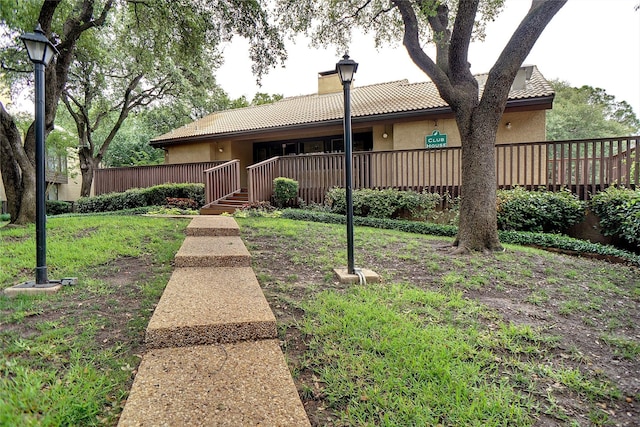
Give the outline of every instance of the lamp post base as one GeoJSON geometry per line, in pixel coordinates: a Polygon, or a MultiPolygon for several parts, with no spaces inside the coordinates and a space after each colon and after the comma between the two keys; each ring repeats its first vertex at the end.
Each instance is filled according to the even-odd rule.
{"type": "Polygon", "coordinates": [[[349,274],[349,268],[336,268],[333,270],[339,282],[345,284],[360,283],[364,280],[365,283],[377,283],[381,281],[380,276],[372,270],[355,268],[355,274],[349,274]]]}
{"type": "Polygon", "coordinates": [[[34,281],[29,281],[4,289],[3,292],[6,296],[14,296],[20,294],[31,294],[54,293],[58,291],[62,286],[73,285],[77,285],[77,278],[73,277],[74,278],[64,278],[60,280],[51,280],[44,284],[38,284],[34,281]]]}

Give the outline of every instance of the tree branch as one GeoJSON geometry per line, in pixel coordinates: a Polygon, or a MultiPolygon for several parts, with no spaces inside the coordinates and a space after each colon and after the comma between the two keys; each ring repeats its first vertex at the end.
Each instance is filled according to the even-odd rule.
{"type": "Polygon", "coordinates": [[[476,82],[470,70],[470,66],[468,62],[468,53],[470,44],[472,37],[475,20],[479,4],[479,0],[462,0],[459,2],[450,43],[448,47],[449,57],[449,74],[453,81],[454,85],[458,82],[467,82],[472,80],[476,82]]]}
{"type": "Polygon", "coordinates": [[[510,88],[520,67],[547,25],[559,10],[566,4],[567,0],[533,0],[531,8],[511,37],[489,73],[481,103],[487,109],[499,108],[504,109],[510,88]],[[495,106],[491,99],[504,99],[504,105],[495,106]],[[486,94],[491,94],[490,100],[486,94]]]}
{"type": "Polygon", "coordinates": [[[419,38],[419,30],[417,18],[413,9],[411,2],[400,0],[392,0],[393,4],[397,7],[401,14],[404,24],[405,30],[404,32],[403,43],[414,63],[429,76],[439,89],[441,95],[446,102],[450,102],[452,98],[452,88],[450,80],[446,74],[424,51],[420,45],[419,38]]]}

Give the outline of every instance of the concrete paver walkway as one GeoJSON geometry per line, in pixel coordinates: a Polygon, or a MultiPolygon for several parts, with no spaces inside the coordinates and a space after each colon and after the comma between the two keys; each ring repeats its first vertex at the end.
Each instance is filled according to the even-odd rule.
{"type": "Polygon", "coordinates": [[[149,351],[144,355],[118,426],[310,426],[309,422],[279,346],[275,319],[250,266],[250,256],[239,236],[239,228],[233,218],[214,216],[194,217],[187,229],[187,238],[176,256],[176,268],[149,323],[146,334],[146,341],[149,351]]]}

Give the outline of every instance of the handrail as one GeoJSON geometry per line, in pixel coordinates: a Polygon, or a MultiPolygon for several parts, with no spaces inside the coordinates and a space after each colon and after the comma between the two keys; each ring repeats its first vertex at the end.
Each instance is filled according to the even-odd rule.
{"type": "Polygon", "coordinates": [[[281,157],[274,157],[247,167],[248,199],[250,203],[261,201],[269,201],[273,193],[273,180],[281,175],[279,164],[281,157]]]}
{"type": "Polygon", "coordinates": [[[214,203],[232,194],[241,190],[240,177],[240,164],[239,160],[235,159],[209,169],[204,171],[205,177],[205,198],[206,204],[214,203]]]}

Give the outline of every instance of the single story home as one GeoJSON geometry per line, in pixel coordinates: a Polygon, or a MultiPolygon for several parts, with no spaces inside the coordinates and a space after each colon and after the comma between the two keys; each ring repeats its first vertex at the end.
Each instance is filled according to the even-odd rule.
{"type": "MultiPolygon", "coordinates": [[[[240,172],[240,187],[252,187],[251,179],[245,171],[269,159],[312,156],[322,153],[325,157],[344,151],[343,130],[344,102],[342,85],[335,70],[318,74],[318,90],[315,94],[285,98],[274,103],[216,112],[152,140],[150,145],[165,150],[165,164],[237,160],[240,172]]],[[[433,151],[444,148],[460,147],[460,137],[451,108],[442,100],[433,82],[410,83],[406,79],[390,82],[351,88],[353,152],[400,152],[408,150],[433,151]]],[[[546,110],[552,108],[554,90],[535,66],[524,66],[519,71],[513,84],[497,136],[497,145],[545,140],[546,110]]],[[[481,74],[476,76],[482,91],[487,75],[481,74]]],[[[386,163],[377,167],[381,170],[389,170],[386,163]]],[[[448,159],[449,165],[456,160],[448,159]]]]}

